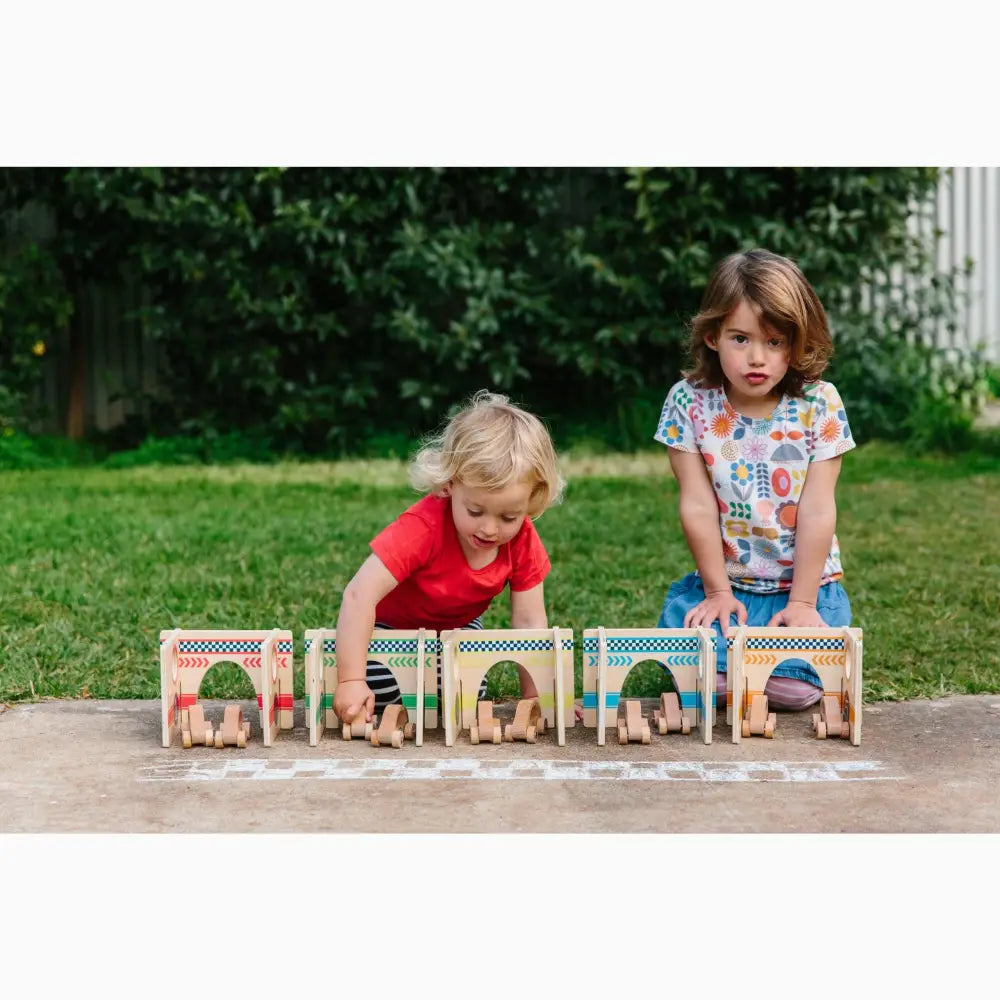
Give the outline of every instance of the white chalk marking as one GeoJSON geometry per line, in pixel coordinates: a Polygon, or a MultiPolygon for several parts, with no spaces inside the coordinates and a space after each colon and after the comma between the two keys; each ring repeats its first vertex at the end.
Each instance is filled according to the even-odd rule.
{"type": "Polygon", "coordinates": [[[333,780],[605,780],[715,782],[815,782],[877,780],[903,780],[901,776],[883,774],[884,766],[881,761],[753,761],[725,762],[681,761],[563,760],[533,759],[494,761],[477,758],[409,759],[375,757],[369,760],[324,758],[283,760],[244,758],[228,760],[170,760],[141,768],[138,781],[217,781],[229,778],[260,780],[310,779],[333,780]]]}

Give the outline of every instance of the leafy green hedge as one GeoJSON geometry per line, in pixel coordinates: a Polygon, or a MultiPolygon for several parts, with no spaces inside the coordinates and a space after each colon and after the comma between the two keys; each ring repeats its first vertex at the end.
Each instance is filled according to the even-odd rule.
{"type": "Polygon", "coordinates": [[[30,296],[0,298],[0,321],[16,334],[4,359],[22,374],[0,377],[14,402],[25,400],[24,370],[40,370],[27,354],[43,327],[63,322],[82,282],[139,281],[152,295],[141,321],[166,350],[170,392],[134,435],[217,437],[244,432],[278,450],[335,453],[389,450],[436,425],[446,409],[480,386],[505,391],[536,409],[563,439],[590,437],[616,448],[648,443],[662,398],[683,363],[684,331],[715,261],[734,250],[760,245],[795,258],[816,287],[833,318],[838,353],[829,374],[842,390],[858,437],[946,436],[968,422],[969,405],[948,403],[943,386],[959,379],[974,392],[982,379],[979,367],[964,371],[926,345],[930,322],[952,308],[950,284],[942,281],[919,304],[891,305],[876,318],[859,307],[859,280],[895,266],[914,277],[929,273],[929,251],[906,235],[906,215],[937,183],[934,169],[763,168],[579,169],[113,169],[7,170],[0,208],[7,216],[34,202],[52,207],[57,235],[34,253],[42,295],[33,315],[30,296]],[[52,275],[58,276],[63,298],[53,293],[52,275]]]}

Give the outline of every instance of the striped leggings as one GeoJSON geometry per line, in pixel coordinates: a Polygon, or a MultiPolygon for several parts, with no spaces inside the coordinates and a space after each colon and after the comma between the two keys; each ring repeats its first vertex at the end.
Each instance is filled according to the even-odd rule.
{"type": "MultiPolygon", "coordinates": [[[[768,708],[774,710],[801,711],[819,702],[823,695],[823,689],[808,682],[794,678],[772,675],[765,684],[764,692],[768,700],[768,708]]],[[[726,704],[726,672],[718,671],[716,675],[716,704],[724,708],[726,704]]]]}
{"type": "MultiPolygon", "coordinates": [[[[402,704],[402,698],[395,677],[389,669],[379,662],[367,661],[366,681],[375,696],[375,712],[381,714],[388,705],[402,704]]],[[[441,682],[441,656],[437,656],[437,690],[438,706],[442,705],[443,701],[441,682]]],[[[478,616],[463,628],[482,630],[484,626],[478,616]]],[[[481,701],[486,695],[486,679],[484,676],[477,696],[481,701]]],[[[388,629],[393,627],[376,621],[376,629],[388,629]]]]}

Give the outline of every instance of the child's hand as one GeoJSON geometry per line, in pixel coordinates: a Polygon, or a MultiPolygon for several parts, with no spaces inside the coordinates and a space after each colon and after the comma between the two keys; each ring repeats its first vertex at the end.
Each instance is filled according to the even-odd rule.
{"type": "Polygon", "coordinates": [[[795,602],[789,601],[786,607],[771,618],[767,623],[767,627],[803,627],[808,628],[813,627],[826,628],[826,624],[813,605],[802,602],[795,602]]]}
{"type": "Polygon", "coordinates": [[[342,723],[351,723],[363,712],[365,721],[371,721],[374,708],[375,697],[365,680],[358,679],[339,682],[334,693],[333,708],[342,723]]]}
{"type": "Polygon", "coordinates": [[[683,624],[685,628],[700,626],[710,627],[713,621],[718,619],[723,635],[728,639],[730,631],[730,616],[735,613],[738,624],[743,625],[747,620],[747,608],[730,591],[708,595],[704,600],[686,613],[683,624]]]}

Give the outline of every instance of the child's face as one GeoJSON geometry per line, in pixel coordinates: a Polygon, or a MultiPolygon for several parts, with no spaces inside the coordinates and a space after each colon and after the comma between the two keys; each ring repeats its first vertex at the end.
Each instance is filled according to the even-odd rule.
{"type": "Polygon", "coordinates": [[[752,411],[771,401],[789,366],[789,345],[787,336],[761,324],[756,309],[744,300],[723,321],[717,336],[706,336],[705,341],[710,348],[718,352],[721,367],[727,383],[727,396],[737,411],[742,407],[752,411]]]}
{"type": "Polygon", "coordinates": [[[460,543],[467,557],[481,559],[484,555],[513,538],[520,529],[526,516],[531,492],[531,485],[527,483],[515,483],[501,490],[475,489],[456,480],[449,484],[453,518],[460,543]]]}

